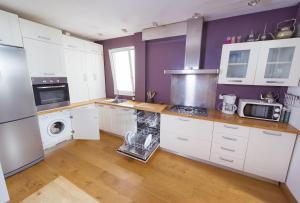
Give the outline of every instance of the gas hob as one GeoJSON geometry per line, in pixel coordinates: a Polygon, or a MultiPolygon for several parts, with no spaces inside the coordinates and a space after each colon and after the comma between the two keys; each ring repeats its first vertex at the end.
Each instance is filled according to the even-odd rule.
{"type": "Polygon", "coordinates": [[[179,105],[175,105],[170,108],[171,113],[172,112],[175,112],[181,114],[187,115],[204,116],[208,116],[208,112],[206,108],[200,107],[187,106],[179,105]]]}

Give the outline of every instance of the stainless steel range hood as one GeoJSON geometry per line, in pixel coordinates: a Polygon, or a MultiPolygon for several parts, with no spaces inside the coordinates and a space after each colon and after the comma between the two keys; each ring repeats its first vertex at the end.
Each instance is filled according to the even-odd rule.
{"type": "Polygon", "coordinates": [[[203,29],[204,18],[202,17],[195,17],[197,18],[192,18],[188,20],[187,21],[187,25],[185,55],[185,64],[183,69],[181,70],[164,70],[164,74],[218,74],[218,69],[200,69],[201,59],[201,45],[203,29]]]}

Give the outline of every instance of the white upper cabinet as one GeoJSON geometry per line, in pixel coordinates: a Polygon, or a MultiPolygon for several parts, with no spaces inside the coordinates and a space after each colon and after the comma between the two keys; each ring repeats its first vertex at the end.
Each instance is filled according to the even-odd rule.
{"type": "Polygon", "coordinates": [[[95,99],[102,98],[106,97],[105,84],[105,78],[103,58],[102,46],[94,43],[83,40],[69,36],[63,36],[63,42],[65,57],[65,64],[67,72],[69,85],[71,103],[89,100],[90,99],[95,99]],[[77,91],[79,87],[84,91],[77,91]],[[90,47],[90,49],[87,48],[90,47]]]}
{"type": "Polygon", "coordinates": [[[219,83],[224,84],[239,84],[246,85],[253,84],[258,56],[259,48],[256,43],[252,43],[248,43],[230,44],[223,45],[222,53],[221,62],[220,68],[219,83]]]}
{"type": "Polygon", "coordinates": [[[88,84],[87,79],[88,81],[86,70],[86,61],[83,52],[78,51],[71,49],[66,49],[64,50],[64,54],[65,60],[64,58],[67,75],[69,88],[70,98],[70,102],[73,103],[85,101],[89,100],[89,93],[88,84]]]}
{"type": "Polygon", "coordinates": [[[243,43],[231,44],[223,46],[220,70],[219,82],[217,83],[224,84],[258,85],[271,86],[298,86],[300,77],[300,69],[298,68],[300,64],[300,57],[295,57],[300,55],[300,38],[292,38],[288,39],[266,41],[243,43]]]}
{"type": "Polygon", "coordinates": [[[285,182],[286,177],[294,146],[295,140],[297,135],[293,134],[286,133],[253,128],[251,128],[245,162],[244,171],[253,174],[273,180],[281,182],[285,182]]]}
{"type": "Polygon", "coordinates": [[[63,50],[61,45],[36,40],[28,38],[23,38],[24,45],[26,53],[27,62],[31,78],[32,77],[66,77],[66,74],[64,66],[63,50]]]}
{"type": "Polygon", "coordinates": [[[255,85],[266,85],[289,86],[298,86],[300,75],[300,39],[298,38],[294,38],[290,39],[282,40],[267,41],[261,43],[260,56],[258,62],[255,80],[255,85]]]}
{"type": "Polygon", "coordinates": [[[17,15],[3,11],[0,10],[0,44],[8,45],[12,46],[23,47],[22,40],[22,38],[20,30],[19,19],[17,15]]]}
{"type": "Polygon", "coordinates": [[[62,44],[62,31],[54,28],[50,27],[24,19],[20,19],[20,24],[21,28],[22,36],[25,37],[41,41],[49,42],[58,44],[62,44]]]}

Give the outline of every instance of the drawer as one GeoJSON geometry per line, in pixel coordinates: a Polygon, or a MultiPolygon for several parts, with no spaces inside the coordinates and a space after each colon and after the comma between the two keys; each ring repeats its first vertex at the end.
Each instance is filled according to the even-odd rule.
{"type": "Polygon", "coordinates": [[[214,132],[220,132],[222,133],[234,135],[244,137],[248,137],[249,135],[250,129],[251,128],[242,126],[229,124],[224,123],[214,122],[214,132]]]}
{"type": "Polygon", "coordinates": [[[62,44],[62,31],[54,28],[50,27],[24,19],[20,19],[20,25],[23,38],[24,37],[25,37],[42,41],[55,43],[58,44],[62,44]]]}
{"type": "Polygon", "coordinates": [[[212,146],[211,154],[212,153],[216,153],[222,155],[235,157],[244,159],[245,158],[246,150],[247,149],[246,146],[233,145],[229,145],[225,144],[215,143],[213,141],[212,146]]]}
{"type": "Polygon", "coordinates": [[[181,134],[174,132],[170,132],[163,130],[161,130],[160,139],[160,146],[163,148],[173,151],[177,153],[186,155],[208,161],[209,159],[211,147],[211,142],[207,141],[203,141],[197,137],[200,137],[198,136],[197,136],[189,134],[181,134]]]}
{"type": "Polygon", "coordinates": [[[173,116],[166,115],[162,115],[161,118],[161,129],[169,132],[176,133],[181,135],[185,135],[185,137],[189,137],[190,136],[194,138],[199,140],[210,141],[212,140],[213,122],[189,118],[173,116]]]}
{"type": "Polygon", "coordinates": [[[85,41],[74,37],[63,35],[63,44],[64,48],[69,49],[81,51],[84,51],[85,47],[84,49],[85,41]]]}
{"type": "Polygon", "coordinates": [[[210,161],[214,163],[222,165],[228,167],[238,170],[243,170],[244,164],[244,159],[231,156],[222,154],[214,153],[212,152],[210,157],[210,161]]]}
{"type": "Polygon", "coordinates": [[[242,137],[234,135],[227,134],[218,132],[214,132],[213,135],[213,142],[216,143],[223,144],[227,146],[238,146],[246,148],[248,140],[248,138],[244,137],[242,137]]]}

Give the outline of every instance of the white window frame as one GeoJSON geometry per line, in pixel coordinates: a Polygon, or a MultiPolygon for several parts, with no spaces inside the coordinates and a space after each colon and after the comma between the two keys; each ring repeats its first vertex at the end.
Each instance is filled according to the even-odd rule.
{"type": "Polygon", "coordinates": [[[132,64],[136,62],[134,60],[132,63],[129,51],[132,50],[136,51],[134,46],[130,46],[128,47],[117,48],[111,49],[109,50],[109,54],[111,69],[113,80],[114,90],[114,94],[116,95],[131,96],[135,96],[135,76],[133,75],[132,64]],[[128,54],[130,66],[131,83],[133,91],[119,91],[117,85],[115,69],[113,55],[113,53],[117,52],[121,52],[122,51],[128,51],[128,54]]]}

